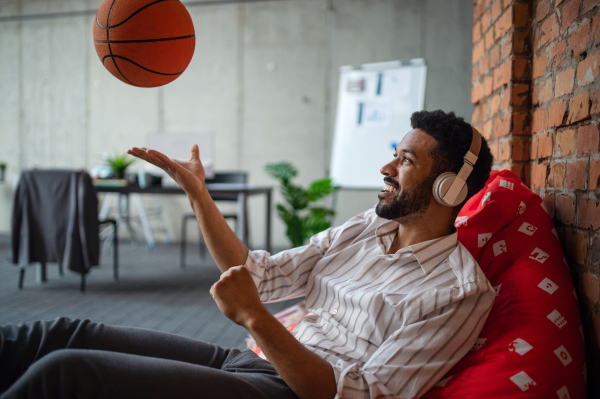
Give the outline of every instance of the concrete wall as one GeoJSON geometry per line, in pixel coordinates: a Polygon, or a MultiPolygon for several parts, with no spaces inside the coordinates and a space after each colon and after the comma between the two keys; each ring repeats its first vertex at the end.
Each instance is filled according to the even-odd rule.
{"type": "MultiPolygon", "coordinates": [[[[465,117],[472,113],[470,102],[472,5],[469,0],[289,0],[211,5],[185,1],[195,24],[197,43],[194,57],[186,72],[175,82],[157,89],[140,89],[123,84],[105,70],[95,54],[91,36],[94,12],[101,0],[23,0],[0,3],[0,161],[8,162],[8,181],[0,185],[0,234],[9,232],[13,178],[25,167],[92,167],[101,162],[101,153],[143,144],[148,133],[214,132],[216,139],[216,170],[249,170],[252,185],[276,184],[262,172],[266,162],[288,160],[300,169],[299,182],[304,184],[326,175],[328,171],[335,112],[339,66],[351,64],[423,57],[429,62],[425,108],[452,110],[465,117]]],[[[374,204],[377,199],[374,192],[342,192],[339,197],[336,223],[340,223],[374,204]]],[[[170,222],[170,230],[177,238],[181,213],[190,211],[186,198],[161,199],[170,222]]],[[[251,204],[251,234],[254,247],[263,242],[263,207],[261,199],[252,199],[251,204]]],[[[274,218],[274,245],[287,246],[283,224],[274,218]]]]}

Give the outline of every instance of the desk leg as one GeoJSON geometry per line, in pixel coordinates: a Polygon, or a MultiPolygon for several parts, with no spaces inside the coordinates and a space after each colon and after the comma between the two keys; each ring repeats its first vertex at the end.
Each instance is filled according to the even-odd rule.
{"type": "Polygon", "coordinates": [[[248,245],[248,239],[246,225],[247,221],[246,216],[247,218],[247,196],[245,192],[240,192],[237,196],[238,209],[237,230],[237,235],[242,241],[246,245],[248,245]]]}
{"type": "Polygon", "coordinates": [[[155,249],[155,243],[144,205],[140,194],[132,194],[133,200],[136,206],[140,219],[147,244],[150,249],[155,249]]]}
{"type": "Polygon", "coordinates": [[[271,190],[269,190],[266,195],[266,237],[265,235],[266,243],[266,248],[267,252],[271,253],[271,204],[272,194],[271,190]]]}
{"type": "Polygon", "coordinates": [[[131,223],[131,216],[129,196],[128,194],[119,194],[119,200],[117,220],[117,227],[123,220],[125,223],[128,231],[133,242],[139,242],[137,235],[131,223]],[[125,212],[123,212],[123,207],[122,202],[125,201],[125,212]]]}

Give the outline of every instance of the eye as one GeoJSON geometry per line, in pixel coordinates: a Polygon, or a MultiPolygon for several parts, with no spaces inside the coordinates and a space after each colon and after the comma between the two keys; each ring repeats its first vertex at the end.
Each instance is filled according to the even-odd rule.
{"type": "Polygon", "coordinates": [[[409,158],[405,157],[403,157],[403,162],[409,162],[410,164],[411,160],[409,158]]]}
{"type": "Polygon", "coordinates": [[[397,153],[393,153],[393,158],[397,159],[396,158],[398,157],[397,153]]]}

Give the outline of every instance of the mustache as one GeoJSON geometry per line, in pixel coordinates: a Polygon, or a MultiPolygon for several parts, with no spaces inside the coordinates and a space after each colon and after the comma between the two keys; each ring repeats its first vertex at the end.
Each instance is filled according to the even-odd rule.
{"type": "Polygon", "coordinates": [[[398,182],[389,176],[387,176],[383,179],[385,183],[388,183],[395,186],[399,188],[400,187],[399,182],[398,182]]]}

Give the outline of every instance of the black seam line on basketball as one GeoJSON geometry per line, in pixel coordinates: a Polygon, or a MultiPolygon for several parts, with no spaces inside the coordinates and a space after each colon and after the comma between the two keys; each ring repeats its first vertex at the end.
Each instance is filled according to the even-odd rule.
{"type": "Polygon", "coordinates": [[[118,58],[130,62],[135,65],[149,72],[161,75],[171,76],[178,75],[182,74],[184,72],[172,73],[166,73],[154,71],[147,68],[125,57],[120,56],[116,55],[106,55],[102,60],[103,65],[105,61],[108,58],[118,58]]]}
{"type": "MultiPolygon", "coordinates": [[[[111,49],[109,33],[109,29],[106,29],[106,33],[107,37],[109,52],[113,60],[113,62],[116,68],[120,75],[132,85],[134,84],[126,77],[124,75],[120,70],[117,63],[115,58],[113,56],[112,49],[111,49]]],[[[114,0],[110,7],[109,12],[107,18],[107,26],[110,26],[110,19],[113,7],[117,0],[114,0]]],[[[103,66],[104,64],[104,58],[103,60],[103,66]]],[[[98,16],[97,19],[98,21],[98,16]]]]}
{"type": "Polygon", "coordinates": [[[184,39],[191,38],[195,37],[195,34],[191,35],[177,37],[165,38],[154,39],[134,40],[110,40],[112,41],[104,40],[94,40],[95,43],[132,43],[155,42],[168,41],[184,39]]]}
{"type": "MultiPolygon", "coordinates": [[[[107,20],[107,26],[104,26],[100,24],[98,18],[96,20],[97,24],[104,29],[112,29],[121,26],[134,16],[143,10],[155,4],[160,3],[166,1],[174,1],[181,2],[178,0],[157,0],[144,6],[137,10],[132,14],[120,23],[112,26],[110,26],[110,24],[107,20]]],[[[111,5],[111,9],[112,11],[112,7],[111,5]]],[[[110,11],[109,14],[110,16],[110,11]]]]}

